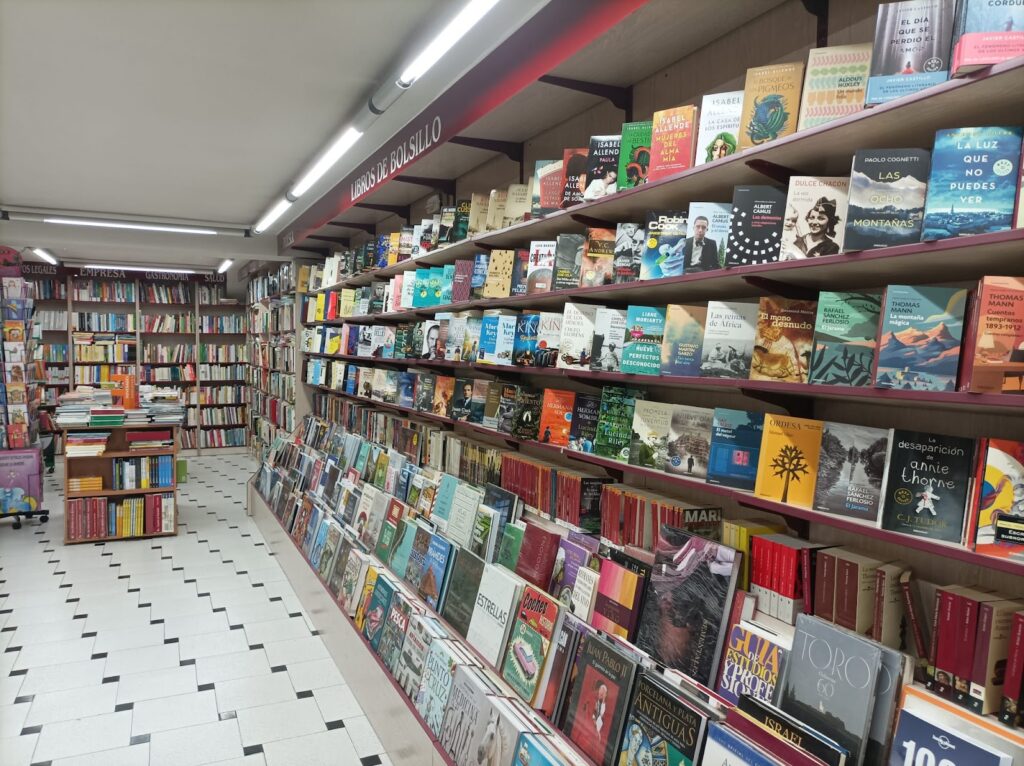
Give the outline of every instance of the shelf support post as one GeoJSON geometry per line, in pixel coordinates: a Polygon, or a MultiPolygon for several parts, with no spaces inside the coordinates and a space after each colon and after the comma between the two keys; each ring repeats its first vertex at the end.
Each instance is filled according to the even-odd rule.
{"type": "Polygon", "coordinates": [[[812,15],[816,17],[817,22],[816,33],[816,47],[828,47],[829,15],[829,0],[802,0],[805,10],[812,15]]]}

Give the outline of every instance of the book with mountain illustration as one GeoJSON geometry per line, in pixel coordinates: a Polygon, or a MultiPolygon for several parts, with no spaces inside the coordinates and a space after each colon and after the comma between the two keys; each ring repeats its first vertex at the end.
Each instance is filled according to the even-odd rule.
{"type": "Polygon", "coordinates": [[[784,298],[777,296],[763,296],[760,301],[753,355],[749,378],[753,380],[799,383],[806,383],[813,344],[814,325],[817,308],[816,301],[784,298]]]}
{"type": "Polygon", "coordinates": [[[877,293],[834,292],[822,291],[819,295],[814,332],[814,344],[808,381],[813,384],[848,386],[867,386],[871,384],[882,296],[877,293]]]}

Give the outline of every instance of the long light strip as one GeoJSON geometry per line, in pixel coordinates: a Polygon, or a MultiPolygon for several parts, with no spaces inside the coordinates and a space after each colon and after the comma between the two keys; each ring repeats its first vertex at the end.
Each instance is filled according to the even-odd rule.
{"type": "Polygon", "coordinates": [[[349,127],[341,134],[315,163],[292,188],[289,192],[290,197],[297,199],[312,187],[344,154],[364,134],[353,127],[349,127]]]}
{"type": "Polygon", "coordinates": [[[46,262],[52,265],[57,265],[57,260],[49,252],[42,248],[33,248],[33,253],[41,259],[46,262]]]}
{"type": "Polygon", "coordinates": [[[264,216],[256,223],[252,229],[253,233],[258,234],[263,232],[270,226],[291,206],[292,202],[286,198],[282,198],[272,206],[264,216]]]}
{"type": "Polygon", "coordinates": [[[220,265],[217,270],[217,274],[222,274],[229,270],[233,263],[233,259],[225,259],[220,265]]]}
{"type": "Polygon", "coordinates": [[[218,235],[217,231],[213,229],[157,224],[145,224],[72,218],[44,217],[42,222],[47,223],[80,226],[119,229],[205,235],[218,235]]]}
{"type": "Polygon", "coordinates": [[[499,0],[471,0],[434,39],[404,70],[396,82],[402,87],[408,87],[425,73],[439,60],[496,5],[499,0]]]}
{"type": "Polygon", "coordinates": [[[189,269],[157,268],[153,268],[138,266],[131,266],[107,263],[109,264],[85,264],[82,268],[104,270],[108,269],[112,270],[135,271],[157,273],[184,274],[194,274],[199,273],[195,270],[189,269]]]}

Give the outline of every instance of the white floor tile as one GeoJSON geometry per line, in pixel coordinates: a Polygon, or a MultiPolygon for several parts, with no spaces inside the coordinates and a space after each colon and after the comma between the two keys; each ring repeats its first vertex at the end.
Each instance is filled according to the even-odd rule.
{"type": "Polygon", "coordinates": [[[27,674],[20,691],[20,695],[32,695],[47,692],[99,685],[102,681],[105,660],[98,659],[33,668],[27,674]]]}
{"type": "Polygon", "coordinates": [[[22,703],[0,706],[0,739],[4,739],[20,735],[22,729],[25,725],[25,721],[29,711],[30,703],[22,703]]]}
{"type": "Polygon", "coordinates": [[[312,690],[323,687],[344,684],[344,678],[332,659],[322,659],[309,662],[294,663],[287,665],[287,671],[296,690],[301,691],[312,690]]]}
{"type": "Polygon", "coordinates": [[[32,758],[39,738],[37,734],[0,739],[0,753],[3,757],[2,762],[5,766],[29,766],[34,762],[32,758]]]}
{"type": "Polygon", "coordinates": [[[301,618],[287,618],[289,619],[254,623],[245,626],[245,631],[250,644],[259,643],[266,643],[304,637],[309,635],[309,630],[301,618]]]}
{"type": "Polygon", "coordinates": [[[19,696],[20,690],[26,678],[22,675],[16,676],[7,676],[0,678],[0,705],[6,705],[13,704],[15,699],[19,696]]]}
{"type": "Polygon", "coordinates": [[[186,636],[180,638],[178,644],[181,659],[193,659],[246,651],[249,645],[244,630],[223,630],[218,632],[186,636]]]}
{"type": "Polygon", "coordinates": [[[320,716],[319,709],[313,699],[306,698],[238,710],[237,717],[243,745],[248,746],[325,731],[325,723],[320,716]]]}
{"type": "Polygon", "coordinates": [[[236,604],[227,604],[226,609],[230,624],[243,624],[247,625],[253,623],[273,620],[288,619],[288,614],[282,602],[271,602],[265,599],[261,602],[240,605],[236,604]]]}
{"type": "Polygon", "coordinates": [[[63,622],[47,623],[23,626],[8,634],[12,635],[11,645],[24,647],[28,645],[70,640],[81,637],[84,627],[84,620],[68,620],[63,622]]]}
{"type": "Polygon", "coordinates": [[[164,644],[164,631],[162,623],[120,631],[106,630],[97,634],[94,646],[94,652],[113,652],[121,650],[132,649],[160,645],[164,644]]]}
{"type": "Polygon", "coordinates": [[[35,695],[30,704],[30,708],[24,726],[46,725],[58,721],[64,721],[115,712],[117,684],[109,683],[56,692],[51,692],[35,695]]]}
{"type": "Polygon", "coordinates": [[[334,766],[338,764],[358,764],[358,755],[345,729],[337,729],[304,736],[268,742],[264,747],[267,766],[334,766]]]}
{"type": "Polygon", "coordinates": [[[328,722],[363,716],[364,712],[350,689],[347,685],[337,685],[313,689],[313,696],[319,707],[324,720],[328,722]]]}
{"type": "Polygon", "coordinates": [[[175,599],[161,599],[152,601],[151,612],[154,618],[162,618],[166,619],[174,617],[190,617],[194,615],[204,615],[212,612],[213,607],[208,597],[198,597],[196,594],[175,599]]]}
{"type": "Polygon", "coordinates": [[[121,675],[128,675],[178,666],[180,658],[176,644],[161,644],[154,646],[145,646],[137,648],[109,651],[104,671],[106,676],[121,675]]]}
{"type": "Polygon", "coordinates": [[[132,736],[215,722],[219,720],[216,700],[213,690],[138,702],[133,709],[132,736]]]}
{"type": "Polygon", "coordinates": [[[20,627],[27,625],[34,625],[57,622],[63,622],[74,618],[76,603],[45,607],[25,607],[18,609],[17,614],[12,616],[8,624],[20,627]]]}
{"type": "Polygon", "coordinates": [[[197,691],[195,668],[191,665],[122,676],[118,682],[117,704],[136,702],[164,697],[173,696],[197,691]]]}
{"type": "Polygon", "coordinates": [[[130,744],[131,710],[113,713],[51,724],[42,728],[34,755],[35,762],[47,761],[122,747],[126,747],[130,744]]]}
{"type": "Polygon", "coordinates": [[[211,683],[253,676],[265,675],[271,673],[271,668],[263,650],[259,649],[197,659],[196,664],[197,679],[200,684],[211,683]]]}
{"type": "Polygon", "coordinates": [[[272,666],[323,659],[328,659],[330,656],[322,640],[317,636],[308,635],[305,637],[276,642],[264,643],[264,649],[272,666]]]}
{"type": "Polygon", "coordinates": [[[345,730],[348,734],[359,758],[381,753],[385,750],[376,733],[365,716],[345,720],[345,730]]]}
{"type": "Polygon", "coordinates": [[[207,614],[166,618],[164,624],[166,637],[182,637],[212,632],[230,628],[225,612],[211,612],[207,614]]]}
{"type": "Polygon", "coordinates": [[[52,762],[51,766],[149,766],[149,743],[144,743],[131,746],[102,751],[86,755],[56,760],[52,762]]]}
{"type": "Polygon", "coordinates": [[[232,759],[224,761],[219,761],[208,766],[266,766],[265,758],[263,753],[256,753],[240,758],[232,759]]]}
{"type": "Polygon", "coordinates": [[[215,683],[215,689],[218,711],[223,712],[235,711],[245,708],[292,700],[296,699],[296,692],[287,673],[278,672],[264,675],[215,683]]]}
{"type": "Polygon", "coordinates": [[[198,766],[241,757],[243,752],[237,721],[233,719],[152,734],[150,742],[150,766],[198,766]]]}
{"type": "Polygon", "coordinates": [[[58,641],[39,644],[30,644],[23,646],[16,659],[14,669],[24,669],[82,661],[90,659],[93,652],[94,638],[79,638],[63,641],[58,641]]]}

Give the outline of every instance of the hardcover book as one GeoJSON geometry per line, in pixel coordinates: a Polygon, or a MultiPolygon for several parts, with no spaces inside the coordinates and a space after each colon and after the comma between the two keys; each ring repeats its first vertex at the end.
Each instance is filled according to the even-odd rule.
{"type": "Polygon", "coordinates": [[[726,644],[718,681],[715,689],[718,694],[734,705],[738,703],[740,695],[746,695],[765,702],[772,701],[786,655],[785,649],[777,642],[742,624],[732,624],[726,644]]]}
{"type": "Polygon", "coordinates": [[[729,156],[737,151],[742,117],[744,90],[704,95],[701,103],[699,125],[695,155],[695,165],[699,165],[729,156]]]}
{"type": "Polygon", "coordinates": [[[763,436],[755,486],[755,496],[810,509],[814,498],[814,487],[818,469],[823,425],[822,421],[769,414],[765,415],[763,436]]]}
{"type": "Polygon", "coordinates": [[[750,491],[754,490],[763,431],[764,413],[721,408],[715,408],[713,415],[707,476],[708,483],[750,491]]]}
{"type": "Polygon", "coordinates": [[[487,728],[489,719],[493,718],[493,709],[489,697],[490,686],[478,668],[467,665],[459,665],[455,667],[444,715],[437,742],[457,766],[474,766],[478,764],[475,740],[479,731],[487,728]]]}
{"type": "Polygon", "coordinates": [[[989,0],[962,0],[957,7],[954,34],[951,73],[956,77],[1024,54],[1024,6],[1005,3],[994,3],[989,0]]]}
{"type": "Polygon", "coordinates": [[[676,376],[700,376],[701,354],[707,311],[706,305],[693,305],[671,304],[666,307],[666,316],[664,334],[661,350],[661,374],[676,376]]]}
{"type": "Polygon", "coordinates": [[[588,163],[588,148],[580,148],[576,149],[564,149],[561,173],[561,191],[559,207],[564,209],[582,202],[586,186],[588,163]]]}
{"type": "Polygon", "coordinates": [[[527,280],[527,294],[532,294],[546,292],[552,289],[552,284],[555,262],[556,241],[533,241],[530,246],[530,250],[527,280]]]}
{"type": "Polygon", "coordinates": [[[561,335],[556,366],[561,369],[589,370],[591,366],[591,356],[596,316],[599,307],[592,305],[568,302],[564,306],[561,325],[561,335]]]}
{"type": "Polygon", "coordinates": [[[881,307],[881,295],[876,293],[831,292],[821,291],[818,300],[813,345],[808,382],[813,384],[847,386],[867,386],[871,384],[881,307]]]}
{"type": "Polygon", "coordinates": [[[410,617],[409,628],[402,646],[394,678],[401,686],[405,694],[415,702],[416,695],[423,673],[423,669],[431,643],[442,636],[438,623],[424,614],[414,614],[410,617]]]}
{"type": "Polygon", "coordinates": [[[587,453],[593,453],[600,410],[601,396],[583,393],[577,393],[575,398],[567,445],[569,449],[587,453]]]}
{"type": "Polygon", "coordinates": [[[814,509],[831,514],[864,520],[873,524],[877,522],[888,443],[888,432],[883,429],[840,423],[826,422],[823,429],[818,471],[813,504],[814,509]]]}
{"type": "Polygon", "coordinates": [[[590,558],[590,551],[578,544],[567,539],[560,540],[549,587],[546,589],[565,605],[569,606],[579,570],[587,566],[590,558]]]}
{"type": "Polygon", "coordinates": [[[534,219],[559,210],[562,201],[563,165],[562,160],[536,160],[532,185],[532,195],[531,214],[534,219]]]}
{"type": "Polygon", "coordinates": [[[660,375],[661,349],[665,326],[665,309],[661,307],[637,306],[629,306],[627,311],[626,328],[626,339],[620,367],[621,372],[648,375],[660,375]]]}
{"type": "Polygon", "coordinates": [[[949,74],[955,0],[902,0],[904,1],[879,4],[876,20],[876,26],[870,73],[866,93],[866,105],[871,106],[884,103],[916,92],[945,81],[949,74]]]}
{"type": "Polygon", "coordinates": [[[643,578],[639,573],[609,559],[601,559],[600,577],[590,624],[597,629],[630,640],[635,632],[645,585],[643,578]]]}
{"type": "Polygon", "coordinates": [[[518,576],[527,582],[542,590],[549,586],[561,538],[559,534],[534,523],[527,523],[519,556],[514,570],[518,576]]]}
{"type": "Polygon", "coordinates": [[[446,587],[448,583],[448,575],[454,553],[453,544],[440,535],[434,534],[432,538],[426,554],[418,584],[417,593],[430,608],[437,611],[443,602],[446,587]]]}
{"type": "Polygon", "coordinates": [[[712,722],[709,727],[702,758],[702,766],[782,766],[782,761],[775,759],[732,728],[721,722],[712,722]]]}
{"type": "Polygon", "coordinates": [[[927,538],[960,543],[964,532],[964,520],[974,468],[975,446],[974,439],[895,429],[891,434],[882,493],[881,528],[927,538]]]}
{"type": "Polygon", "coordinates": [[[797,129],[802,130],[814,127],[857,113],[864,108],[865,98],[873,47],[870,42],[857,44],[816,48],[809,51],[797,129]]]}
{"type": "Polygon", "coordinates": [[[685,262],[684,273],[691,273],[714,270],[723,267],[726,261],[726,247],[731,226],[732,210],[730,203],[706,202],[695,202],[690,205],[687,216],[690,236],[685,240],[683,254],[685,262]]]}
{"type": "Polygon", "coordinates": [[[586,241],[583,235],[572,233],[558,235],[556,241],[553,282],[550,289],[555,290],[573,289],[580,286],[580,278],[584,248],[586,241]]]}
{"type": "Polygon", "coordinates": [[[590,367],[591,371],[612,372],[618,372],[621,365],[622,351],[625,343],[627,311],[622,309],[598,306],[594,320],[594,328],[590,359],[590,367]]]}
{"type": "Polygon", "coordinates": [[[582,256],[582,264],[580,273],[579,286],[584,287],[591,287],[612,284],[614,280],[614,265],[616,238],[616,230],[608,228],[589,228],[587,232],[586,241],[582,256]]]}
{"type": "Polygon", "coordinates": [[[669,422],[666,459],[663,468],[666,473],[698,479],[705,479],[707,475],[713,414],[712,409],[685,405],[674,405],[669,422]]]}
{"type": "Polygon", "coordinates": [[[512,616],[523,590],[522,580],[502,567],[486,563],[484,570],[468,630],[465,639],[493,666],[500,666],[512,622],[512,616]]]}
{"type": "Polygon", "coordinates": [[[616,236],[614,262],[614,283],[625,283],[639,280],[643,256],[646,250],[646,233],[643,225],[639,223],[619,223],[616,228],[616,236]]]}
{"type": "Polygon", "coordinates": [[[636,400],[645,398],[644,390],[613,386],[607,386],[602,388],[594,451],[597,456],[626,462],[629,457],[633,417],[636,400]]]}
{"type": "Polygon", "coordinates": [[[750,379],[794,383],[806,383],[808,378],[808,368],[813,347],[814,324],[817,308],[815,301],[791,299],[774,296],[763,296],[760,301],[754,350],[750,371],[750,379]]]}
{"type": "Polygon", "coordinates": [[[727,247],[726,266],[738,266],[776,262],[779,258],[781,245],[784,235],[786,204],[786,191],[767,185],[752,186],[736,186],[733,193],[731,226],[727,247]]]}
{"type": "Polygon", "coordinates": [[[501,675],[523,700],[532,704],[540,688],[539,684],[553,639],[558,629],[562,605],[542,590],[528,585],[523,592],[514,616],[514,621],[501,668],[501,675]]]}
{"type": "Polygon", "coordinates": [[[985,450],[985,461],[980,479],[977,483],[973,542],[976,552],[996,558],[1024,560],[1024,537],[1020,534],[1024,520],[1024,442],[1001,439],[986,439],[981,448],[985,450]]]}
{"type": "Polygon", "coordinates": [[[756,303],[709,301],[706,318],[701,358],[701,377],[722,377],[748,379],[750,373],[760,306],[756,303]]]}
{"type": "Polygon", "coordinates": [[[685,261],[682,250],[685,246],[687,229],[686,211],[676,211],[648,211],[646,218],[646,242],[639,273],[639,280],[650,280],[683,275],[685,261]]]}
{"type": "Polygon", "coordinates": [[[583,195],[583,200],[590,201],[614,194],[618,190],[617,177],[621,139],[621,135],[591,136],[587,158],[587,167],[585,181],[586,185],[583,195]]]}
{"type": "Polygon", "coordinates": [[[796,130],[804,68],[803,62],[791,62],[747,69],[744,90],[743,107],[740,123],[739,150],[747,149],[791,134],[796,130]]]}
{"type": "Polygon", "coordinates": [[[698,111],[695,105],[687,105],[654,112],[651,133],[650,167],[648,176],[651,181],[663,179],[681,172],[693,166],[698,111]]]}
{"type": "Polygon", "coordinates": [[[666,766],[692,766],[697,763],[707,723],[707,716],[691,705],[662,681],[658,675],[642,669],[636,679],[619,755],[619,764],[640,763],[641,753],[650,753],[654,762],[666,766]]]}
{"type": "Polygon", "coordinates": [[[549,388],[544,390],[538,434],[538,442],[559,446],[567,446],[574,408],[575,392],[549,388]]]}
{"type": "MultiPolygon", "coordinates": [[[[779,739],[792,743],[799,743],[799,751],[829,766],[844,766],[849,760],[850,753],[848,749],[793,716],[787,714],[769,702],[765,702],[746,695],[741,695],[737,709],[744,717],[762,729],[774,733],[779,739]]],[[[878,759],[873,759],[871,763],[879,763],[878,759]]]]}
{"type": "Polygon", "coordinates": [[[967,289],[950,287],[891,285],[887,288],[882,315],[875,378],[876,387],[928,391],[955,391],[960,354],[967,289]]]}
{"type": "Polygon", "coordinates": [[[975,317],[973,342],[966,358],[960,386],[974,392],[1018,394],[1024,393],[1024,279],[1009,277],[987,276],[980,281],[973,310],[975,317]]]}
{"type": "Polygon", "coordinates": [[[952,237],[1006,231],[1013,227],[1014,211],[1020,173],[1021,146],[1024,127],[998,126],[938,130],[935,137],[925,207],[922,240],[927,241],[952,237]]]}
{"type": "Polygon", "coordinates": [[[395,584],[386,576],[379,576],[376,580],[374,590],[365,610],[362,628],[362,633],[372,647],[376,651],[380,643],[385,622],[385,618],[388,613],[395,590],[395,584]]]}
{"type": "Polygon", "coordinates": [[[905,149],[862,149],[855,152],[852,165],[844,248],[847,252],[902,245],[919,241],[922,228],[926,191],[930,168],[930,151],[909,148],[905,149]]]}
{"type": "Polygon", "coordinates": [[[429,729],[435,736],[440,733],[448,700],[457,666],[465,664],[454,642],[442,639],[433,639],[427,652],[420,683],[413,699],[414,705],[429,729]]]}
{"type": "Polygon", "coordinates": [[[848,205],[849,177],[792,176],[789,181],[785,221],[779,260],[795,260],[837,254],[842,251],[848,205]]]}
{"type": "Polygon", "coordinates": [[[472,616],[485,564],[482,559],[466,550],[459,550],[451,570],[448,590],[441,613],[445,620],[462,636],[466,636],[472,616]]]}
{"type": "Polygon", "coordinates": [[[636,187],[646,183],[648,175],[651,156],[652,128],[652,121],[624,122],[622,129],[618,168],[617,185],[619,190],[636,187]]]}
{"type": "Polygon", "coordinates": [[[1012,766],[1014,759],[1012,755],[998,749],[987,743],[951,729],[939,722],[933,722],[905,708],[899,712],[899,718],[892,744],[892,749],[889,763],[901,764],[906,762],[941,763],[945,761],[952,766],[1012,766]]]}

